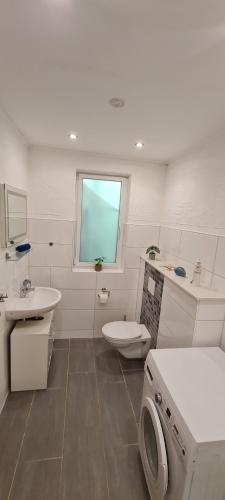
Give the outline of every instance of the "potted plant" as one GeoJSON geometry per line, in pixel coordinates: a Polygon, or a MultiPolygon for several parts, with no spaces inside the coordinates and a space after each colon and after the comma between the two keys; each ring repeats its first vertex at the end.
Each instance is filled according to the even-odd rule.
{"type": "Polygon", "coordinates": [[[99,257],[95,259],[96,264],[95,265],[95,270],[97,271],[101,271],[102,269],[102,265],[105,259],[104,257],[99,257]]]}
{"type": "Polygon", "coordinates": [[[154,245],[151,245],[151,246],[147,248],[146,253],[147,254],[149,255],[149,259],[154,260],[155,260],[156,253],[160,254],[160,251],[158,247],[154,245]]]}

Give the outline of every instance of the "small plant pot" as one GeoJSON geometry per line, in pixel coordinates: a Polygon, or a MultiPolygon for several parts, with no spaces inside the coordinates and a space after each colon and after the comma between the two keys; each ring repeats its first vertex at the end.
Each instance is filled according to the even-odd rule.
{"type": "Polygon", "coordinates": [[[155,260],[155,253],[149,253],[149,259],[151,260],[155,260]]]}
{"type": "Polygon", "coordinates": [[[95,264],[95,271],[99,272],[102,271],[102,264],[95,264]]]}

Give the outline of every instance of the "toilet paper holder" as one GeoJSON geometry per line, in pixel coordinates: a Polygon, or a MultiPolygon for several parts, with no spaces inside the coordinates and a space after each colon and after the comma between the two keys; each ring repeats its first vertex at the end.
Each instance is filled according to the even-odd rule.
{"type": "MultiPolygon", "coordinates": [[[[107,293],[109,299],[110,295],[110,290],[106,289],[107,288],[102,288],[101,291],[101,293],[107,293]]],[[[98,294],[98,297],[100,297],[100,294],[98,294]]]]}

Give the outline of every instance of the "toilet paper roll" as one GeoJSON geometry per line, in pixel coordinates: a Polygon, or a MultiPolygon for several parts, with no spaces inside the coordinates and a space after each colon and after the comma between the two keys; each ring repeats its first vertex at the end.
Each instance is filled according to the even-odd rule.
{"type": "Polygon", "coordinates": [[[105,293],[103,292],[99,294],[99,300],[100,304],[104,304],[108,302],[108,293],[105,293]]]}

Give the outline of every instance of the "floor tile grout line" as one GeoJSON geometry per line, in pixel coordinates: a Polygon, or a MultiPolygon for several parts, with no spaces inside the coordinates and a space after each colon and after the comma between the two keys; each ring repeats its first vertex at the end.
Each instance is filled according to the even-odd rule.
{"type": "Polygon", "coordinates": [[[24,461],[24,462],[29,463],[35,463],[51,461],[57,460],[61,460],[62,458],[62,456],[56,456],[54,457],[48,457],[44,458],[46,457],[35,459],[29,459],[24,461]]]}
{"type": "Polygon", "coordinates": [[[66,348],[53,348],[53,351],[67,351],[70,349],[66,348]]]}
{"type": "Polygon", "coordinates": [[[33,403],[35,396],[35,391],[33,391],[32,397],[29,410],[27,416],[25,420],[25,426],[23,435],[21,441],[18,455],[14,470],[12,479],[8,495],[7,500],[9,500],[11,495],[16,474],[19,464],[22,450],[24,441],[26,434],[26,430],[29,418],[30,418],[31,411],[33,404],[33,403]]]}
{"type": "Polygon", "coordinates": [[[94,374],[94,371],[93,370],[89,371],[91,370],[82,371],[78,371],[72,370],[73,371],[69,371],[69,374],[73,375],[82,374],[94,374]]]}
{"type": "Polygon", "coordinates": [[[13,475],[12,480],[9,491],[7,499],[8,500],[10,499],[12,491],[15,478],[17,470],[19,465],[20,459],[21,454],[24,441],[26,433],[24,431],[21,442],[18,456],[15,467],[13,475]]]}
{"type": "MultiPolygon", "coordinates": [[[[96,384],[97,399],[98,401],[99,414],[101,430],[102,430],[102,411],[101,400],[100,395],[99,386],[96,368],[96,354],[94,349],[93,348],[94,362],[94,366],[95,370],[94,372],[96,384]]],[[[108,476],[107,463],[106,458],[105,447],[103,441],[102,443],[103,451],[105,470],[106,482],[107,486],[108,500],[110,500],[111,499],[110,492],[108,476]]]]}
{"type": "Polygon", "coordinates": [[[69,343],[67,361],[67,368],[66,385],[65,404],[64,414],[63,427],[62,446],[61,468],[60,473],[60,483],[62,480],[63,460],[64,454],[64,449],[65,433],[66,421],[67,409],[68,391],[69,372],[69,368],[70,350],[70,340],[69,338],[69,343]]]}
{"type": "MultiPolygon", "coordinates": [[[[34,401],[35,397],[36,391],[33,391],[33,393],[30,406],[26,420],[25,426],[25,430],[27,425],[27,424],[29,420],[30,416],[34,401]]],[[[26,429],[25,432],[26,434],[26,429]]]]}
{"type": "Polygon", "coordinates": [[[121,361],[119,358],[119,362],[121,369],[123,377],[126,390],[128,397],[132,410],[136,426],[138,429],[138,424],[137,422],[135,413],[133,405],[129,392],[128,388],[124,374],[123,369],[122,371],[121,361]]]}
{"type": "Polygon", "coordinates": [[[138,372],[143,372],[143,368],[139,368],[127,369],[123,369],[121,365],[121,368],[123,373],[138,372]]]}
{"type": "Polygon", "coordinates": [[[44,389],[46,392],[51,391],[57,391],[61,390],[65,388],[65,386],[58,386],[54,387],[48,387],[45,389],[44,389]]]}

